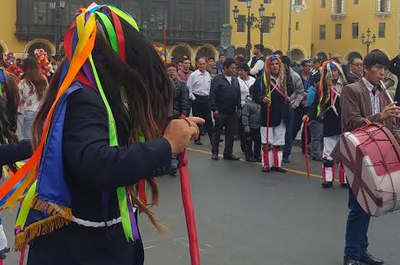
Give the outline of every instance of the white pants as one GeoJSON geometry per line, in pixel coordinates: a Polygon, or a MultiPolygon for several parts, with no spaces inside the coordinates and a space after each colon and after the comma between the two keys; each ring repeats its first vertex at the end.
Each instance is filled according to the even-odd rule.
{"type": "Polygon", "coordinates": [[[0,251],[6,248],[8,245],[7,239],[3,229],[3,225],[0,225],[0,251]]]}
{"type": "Polygon", "coordinates": [[[263,145],[262,152],[263,153],[262,158],[262,163],[263,167],[269,168],[274,167],[282,167],[283,151],[285,143],[286,124],[282,121],[280,125],[276,127],[268,127],[268,145],[267,142],[266,127],[260,127],[261,136],[261,140],[263,145]]]}
{"type": "Polygon", "coordinates": [[[336,171],[338,171],[339,177],[339,181],[341,184],[345,184],[346,180],[345,173],[343,165],[340,164],[340,165],[335,162],[331,156],[331,154],[333,150],[338,142],[340,138],[340,135],[337,135],[329,137],[324,137],[324,141],[323,158],[324,159],[322,169],[322,173],[324,181],[332,182],[335,181],[335,177],[336,171]]]}

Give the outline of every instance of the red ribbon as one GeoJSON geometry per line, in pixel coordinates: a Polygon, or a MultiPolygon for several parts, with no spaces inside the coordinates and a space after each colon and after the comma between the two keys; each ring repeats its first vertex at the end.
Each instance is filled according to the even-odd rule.
{"type": "Polygon", "coordinates": [[[303,127],[304,125],[305,147],[305,152],[306,166],[308,180],[310,177],[309,160],[308,149],[308,121],[305,121],[303,127]]]}
{"type": "Polygon", "coordinates": [[[179,155],[179,167],[181,186],[182,199],[184,208],[187,227],[189,241],[189,245],[191,258],[191,265],[200,265],[200,260],[198,239],[197,230],[195,220],[194,208],[193,206],[190,185],[189,173],[188,160],[188,156],[186,151],[185,151],[179,155]]]}

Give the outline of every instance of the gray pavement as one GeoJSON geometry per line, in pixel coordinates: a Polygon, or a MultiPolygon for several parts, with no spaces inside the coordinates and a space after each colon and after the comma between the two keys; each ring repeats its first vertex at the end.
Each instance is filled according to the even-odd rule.
{"type": "MultiPolygon", "coordinates": [[[[207,153],[210,149],[209,145],[191,147],[199,150],[189,152],[192,191],[200,244],[202,264],[207,265],[335,265],[342,264],[345,224],[347,213],[347,191],[338,185],[329,190],[320,189],[321,179],[315,178],[308,179],[303,175],[289,172],[285,174],[261,172],[259,165],[238,161],[213,161],[207,153]]],[[[159,179],[160,187],[160,207],[154,210],[169,231],[164,235],[160,235],[145,218],[141,217],[140,226],[146,250],[146,265],[172,264],[177,265],[190,265],[190,259],[187,243],[187,234],[180,192],[179,178],[164,177],[159,179]]],[[[372,220],[369,233],[371,246],[370,251],[386,261],[390,265],[400,265],[400,211],[372,220]]],[[[305,168],[303,156],[296,147],[288,168],[304,172],[305,168]]],[[[11,241],[14,213],[5,212],[1,215],[5,220],[5,225],[11,241]]],[[[320,174],[320,163],[311,162],[312,173],[320,174]]],[[[17,254],[11,254],[5,264],[17,264],[17,254]]],[[[234,146],[239,146],[237,141],[234,146]]]]}

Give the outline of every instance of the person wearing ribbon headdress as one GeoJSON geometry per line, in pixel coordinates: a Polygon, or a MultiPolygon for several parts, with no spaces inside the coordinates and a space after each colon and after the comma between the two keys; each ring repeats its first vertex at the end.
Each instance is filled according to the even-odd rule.
{"type": "Polygon", "coordinates": [[[127,13],[111,5],[93,5],[79,9],[70,28],[66,33],[64,41],[66,56],[53,78],[32,126],[32,144],[35,151],[30,160],[7,182],[0,189],[0,199],[9,196],[2,208],[12,207],[23,197],[15,225],[15,249],[22,250],[29,244],[28,265],[112,264],[127,265],[142,265],[144,261],[144,252],[136,218],[139,212],[147,215],[155,227],[162,231],[162,226],[148,207],[158,203],[158,186],[154,178],[169,173],[172,155],[183,152],[191,139],[198,137],[199,131],[196,123],[204,123],[203,119],[193,118],[171,120],[165,128],[167,118],[172,111],[173,87],[164,64],[153,47],[139,31],[135,20],[127,13]],[[152,200],[147,201],[146,184],[150,187],[152,200]]]}
{"type": "MultiPolygon", "coordinates": [[[[386,54],[378,50],[370,53],[365,57],[363,63],[364,77],[357,82],[349,85],[343,89],[341,102],[342,112],[342,133],[350,132],[374,122],[383,124],[393,135],[398,142],[400,142],[400,133],[398,119],[400,116],[400,107],[396,106],[396,102],[391,103],[388,94],[381,92],[381,81],[384,80],[386,73],[390,66],[390,61],[386,54]]],[[[350,211],[348,216],[345,240],[346,242],[344,253],[344,265],[380,265],[385,262],[376,258],[368,251],[369,244],[367,235],[371,217],[360,205],[357,198],[361,196],[361,192],[357,194],[355,190],[356,186],[349,187],[349,197],[348,206],[350,211]]],[[[338,159],[342,159],[341,154],[334,154],[338,159]]],[[[338,151],[336,147],[335,153],[338,151]]]]}
{"type": "Polygon", "coordinates": [[[258,78],[252,88],[254,101],[261,105],[260,114],[260,127],[262,143],[262,171],[264,172],[275,171],[284,173],[286,171],[282,167],[283,152],[285,144],[285,138],[286,126],[285,122],[289,109],[290,100],[288,96],[291,92],[287,90],[285,68],[280,58],[274,55],[269,55],[266,60],[264,72],[262,77],[258,78]]]}
{"type": "MultiPolygon", "coordinates": [[[[331,188],[335,179],[336,163],[331,156],[331,153],[339,140],[341,133],[341,113],[340,102],[342,89],[347,83],[344,73],[340,65],[334,61],[330,60],[323,63],[321,80],[318,93],[317,116],[323,118],[324,145],[323,154],[323,162],[322,171],[323,179],[322,188],[331,188]]],[[[344,169],[341,164],[339,167],[339,181],[342,186],[346,186],[346,182],[344,169]]]]}
{"type": "Polygon", "coordinates": [[[35,57],[38,63],[43,75],[50,80],[51,77],[54,73],[54,69],[53,71],[52,66],[49,61],[48,58],[47,52],[43,49],[39,48],[41,49],[35,49],[34,52],[35,57]]]}

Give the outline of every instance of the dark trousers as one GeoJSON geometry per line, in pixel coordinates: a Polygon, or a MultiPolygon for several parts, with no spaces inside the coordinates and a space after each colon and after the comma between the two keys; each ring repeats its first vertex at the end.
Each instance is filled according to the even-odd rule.
{"type": "MultiPolygon", "coordinates": [[[[208,96],[203,96],[195,95],[196,99],[193,101],[192,106],[192,112],[193,116],[200,117],[204,119],[205,120],[205,124],[206,130],[210,139],[210,142],[212,142],[213,128],[213,123],[211,117],[211,112],[210,101],[208,96]]],[[[199,139],[200,141],[200,136],[199,139]]]]}
{"type": "Polygon", "coordinates": [[[218,117],[215,120],[215,124],[213,132],[212,143],[212,153],[214,154],[218,154],[219,152],[219,146],[220,136],[223,129],[224,127],[225,129],[225,145],[224,156],[228,156],[232,155],[233,151],[234,138],[235,132],[234,132],[236,120],[236,114],[234,113],[227,114],[223,113],[219,113],[218,117]]]}
{"type": "Polygon", "coordinates": [[[250,133],[246,133],[246,159],[249,159],[253,157],[256,159],[260,159],[261,157],[261,139],[260,128],[250,128],[250,133]],[[253,150],[253,142],[254,144],[254,153],[253,150]]]}
{"type": "Polygon", "coordinates": [[[239,134],[241,145],[241,150],[242,152],[246,152],[246,135],[242,121],[242,117],[239,117],[238,120],[238,124],[239,134]]]}
{"type": "Polygon", "coordinates": [[[290,111],[289,112],[287,116],[287,122],[286,126],[285,141],[284,154],[282,155],[286,158],[289,158],[292,148],[293,139],[292,137],[294,116],[294,112],[290,111]]]}
{"type": "Polygon", "coordinates": [[[350,210],[347,222],[346,235],[345,257],[349,259],[359,260],[362,253],[367,250],[368,246],[368,239],[367,234],[371,217],[364,211],[357,201],[356,198],[349,187],[349,201],[348,206],[350,210]]]}

